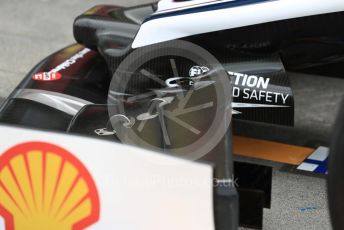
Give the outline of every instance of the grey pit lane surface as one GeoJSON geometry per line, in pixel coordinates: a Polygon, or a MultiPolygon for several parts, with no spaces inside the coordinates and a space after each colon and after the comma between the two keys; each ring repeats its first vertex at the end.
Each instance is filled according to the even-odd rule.
{"type": "MultiPolygon", "coordinates": [[[[76,0],[0,0],[0,46],[1,50],[0,61],[0,98],[5,98],[23,78],[28,71],[36,64],[51,53],[74,42],[72,34],[72,24],[75,17],[96,4],[131,5],[146,3],[152,1],[135,0],[96,0],[92,1],[76,0]]],[[[303,176],[275,170],[273,175],[272,210],[265,210],[264,219],[264,228],[273,230],[280,229],[331,229],[328,216],[325,180],[320,178],[303,176]],[[311,208],[307,211],[301,211],[305,209],[311,208]]],[[[297,97],[296,104],[296,125],[298,129],[311,129],[321,138],[326,138],[329,134],[337,111],[336,104],[343,96],[343,81],[336,79],[323,80],[311,77],[291,74],[291,82],[295,89],[294,92],[297,97]],[[317,94],[319,89],[322,94],[317,94]]]]}

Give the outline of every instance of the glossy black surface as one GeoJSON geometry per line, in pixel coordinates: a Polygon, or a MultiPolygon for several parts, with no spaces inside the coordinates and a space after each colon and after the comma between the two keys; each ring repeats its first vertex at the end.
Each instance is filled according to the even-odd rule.
{"type": "MultiPolygon", "coordinates": [[[[251,104],[284,105],[289,107],[279,107],[243,108],[237,109],[240,113],[234,116],[239,119],[288,125],[293,125],[293,95],[285,71],[294,71],[341,77],[344,45],[344,27],[340,25],[344,20],[344,12],[334,13],[280,21],[234,29],[184,38],[207,49],[221,62],[228,71],[243,74],[252,75],[271,80],[265,90],[260,87],[248,87],[247,92],[251,99],[245,98],[244,91],[246,87],[238,81],[239,85],[235,85],[236,79],[232,78],[235,88],[241,89],[241,95],[234,97],[234,102],[251,104]],[[273,99],[265,93],[265,100],[256,100],[255,93],[252,98],[252,91],[259,93],[270,92],[274,95],[280,95],[273,99]]],[[[91,51],[76,63],[61,71],[63,79],[58,81],[50,82],[40,82],[32,80],[32,74],[49,71],[84,48],[79,45],[73,45],[54,54],[46,59],[31,71],[18,88],[41,89],[65,94],[84,99],[96,104],[102,104],[106,103],[108,87],[112,74],[122,59],[131,52],[130,44],[142,20],[155,9],[155,4],[123,9],[113,6],[98,6],[88,11],[76,19],[74,29],[76,40],[85,45],[101,52],[91,51]],[[105,34],[107,39],[99,38],[105,34]],[[130,15],[135,15],[134,19],[130,15]]],[[[6,112],[9,108],[6,103],[2,108],[2,113],[6,112]]]]}
{"type": "Polygon", "coordinates": [[[77,42],[86,46],[94,50],[98,50],[105,55],[119,57],[125,55],[130,49],[132,43],[142,23],[146,17],[152,14],[155,10],[156,4],[149,4],[137,7],[124,8],[107,5],[102,5],[96,6],[78,17],[75,20],[73,28],[74,32],[74,36],[77,42]]]}

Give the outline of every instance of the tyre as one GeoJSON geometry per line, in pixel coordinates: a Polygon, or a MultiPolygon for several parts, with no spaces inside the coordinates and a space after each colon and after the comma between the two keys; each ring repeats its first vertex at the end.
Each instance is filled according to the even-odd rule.
{"type": "Polygon", "coordinates": [[[328,193],[330,212],[333,229],[338,230],[344,229],[344,166],[344,100],[341,105],[341,109],[337,118],[334,128],[334,133],[330,151],[329,169],[328,182],[328,193]]]}

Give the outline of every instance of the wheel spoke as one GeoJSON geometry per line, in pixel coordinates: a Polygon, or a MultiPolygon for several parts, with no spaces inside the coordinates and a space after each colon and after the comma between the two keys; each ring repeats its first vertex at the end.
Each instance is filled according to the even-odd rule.
{"type": "Polygon", "coordinates": [[[179,108],[172,112],[174,113],[171,113],[175,116],[178,116],[194,112],[209,108],[213,107],[214,105],[214,103],[212,102],[208,102],[210,103],[206,103],[201,105],[195,106],[185,109],[181,109],[179,108]]]}
{"type": "Polygon", "coordinates": [[[164,114],[167,118],[173,121],[186,129],[195,134],[198,135],[202,132],[192,126],[183,121],[176,117],[170,112],[169,111],[165,111],[164,114]]]}
{"type": "Polygon", "coordinates": [[[142,74],[148,78],[149,78],[154,81],[158,83],[163,86],[167,86],[166,85],[165,81],[162,80],[158,77],[148,71],[148,70],[143,69],[139,72],[142,74]]]}
{"type": "Polygon", "coordinates": [[[175,77],[179,77],[179,75],[177,67],[175,60],[176,59],[170,59],[171,66],[173,71],[173,76],[175,77]]]}

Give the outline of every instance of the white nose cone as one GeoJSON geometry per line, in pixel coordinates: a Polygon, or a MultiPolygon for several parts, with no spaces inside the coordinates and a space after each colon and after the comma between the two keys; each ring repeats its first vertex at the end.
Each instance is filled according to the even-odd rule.
{"type": "MultiPolygon", "coordinates": [[[[174,0],[160,0],[158,4],[158,8],[157,13],[163,12],[167,12],[175,10],[182,8],[192,7],[201,5],[206,4],[208,4],[216,2],[222,2],[227,0],[220,0],[216,1],[212,0],[200,0],[184,1],[180,1],[178,2],[174,0]]],[[[234,0],[228,0],[231,1],[236,1],[234,0]]]]}
{"type": "Polygon", "coordinates": [[[265,0],[227,0],[213,1],[197,0],[181,2],[173,2],[173,0],[164,0],[159,3],[158,11],[146,19],[146,21],[142,24],[138,33],[132,45],[132,48],[137,48],[162,42],[178,39],[210,32],[220,31],[252,25],[276,21],[322,14],[344,11],[344,0],[281,0],[277,1],[265,0]]]}

